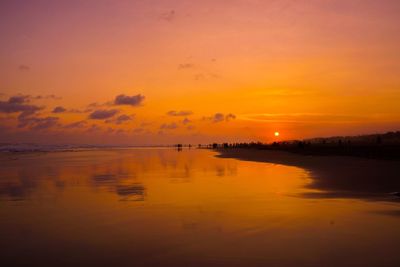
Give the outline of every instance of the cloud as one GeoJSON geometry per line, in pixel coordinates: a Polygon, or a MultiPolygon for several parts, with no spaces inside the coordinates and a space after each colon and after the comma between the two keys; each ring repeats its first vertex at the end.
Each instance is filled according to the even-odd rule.
{"type": "Polygon", "coordinates": [[[108,127],[105,131],[105,133],[110,134],[126,134],[127,132],[126,130],[122,129],[118,129],[110,127],[108,127]]]}
{"type": "Polygon", "coordinates": [[[118,129],[114,132],[117,134],[125,134],[128,132],[126,130],[122,129],[118,129]]]}
{"type": "Polygon", "coordinates": [[[136,133],[142,133],[146,130],[144,128],[138,127],[140,128],[136,128],[131,132],[136,133]]]}
{"type": "Polygon", "coordinates": [[[185,125],[191,123],[191,120],[187,119],[189,118],[184,118],[182,121],[183,124],[185,125]]]}
{"type": "Polygon", "coordinates": [[[114,104],[117,105],[124,105],[137,106],[141,104],[145,98],[146,97],[140,94],[132,96],[128,96],[123,94],[121,94],[115,97],[114,104]]]}
{"type": "Polygon", "coordinates": [[[37,130],[47,129],[57,125],[59,118],[55,117],[48,117],[42,118],[34,116],[36,112],[44,108],[38,106],[29,104],[32,97],[28,95],[15,95],[17,96],[12,96],[6,101],[0,101],[0,112],[5,113],[20,113],[18,116],[18,128],[29,127],[32,129],[37,130]]]}
{"type": "Polygon", "coordinates": [[[195,65],[191,63],[181,63],[183,64],[179,64],[178,67],[179,70],[186,69],[191,69],[195,67],[195,65]]]}
{"type": "Polygon", "coordinates": [[[236,119],[236,116],[234,114],[230,113],[225,116],[225,120],[228,121],[236,119]]]}
{"type": "Polygon", "coordinates": [[[115,109],[108,110],[100,109],[101,110],[97,110],[89,114],[89,118],[92,119],[97,120],[101,120],[108,119],[112,117],[118,113],[119,111],[115,109]]]}
{"type": "Polygon", "coordinates": [[[0,101],[0,112],[3,113],[15,113],[22,112],[23,116],[26,116],[31,115],[40,110],[44,108],[34,105],[27,104],[29,101],[29,96],[23,95],[18,95],[16,96],[12,96],[6,101],[0,101]]]}
{"type": "Polygon", "coordinates": [[[94,109],[99,108],[110,107],[116,105],[117,105],[140,106],[146,97],[140,94],[129,96],[124,94],[120,94],[115,97],[114,100],[102,103],[94,102],[86,106],[88,107],[82,112],[93,112],[94,109]]]}
{"type": "Polygon", "coordinates": [[[91,127],[86,130],[86,132],[90,132],[89,133],[101,131],[101,127],[97,126],[99,125],[93,124],[92,123],[91,127]]]}
{"type": "Polygon", "coordinates": [[[11,96],[8,101],[9,103],[14,104],[19,104],[26,103],[30,101],[30,99],[29,95],[18,95],[14,96],[11,96]]]}
{"type": "Polygon", "coordinates": [[[13,103],[26,103],[31,101],[32,100],[51,99],[56,99],[58,100],[63,98],[53,95],[37,95],[31,96],[33,95],[29,95],[17,94],[19,95],[11,96],[9,100],[9,101],[13,103]]]}
{"type": "Polygon", "coordinates": [[[96,102],[92,103],[91,102],[88,106],[87,104],[87,108],[82,111],[85,113],[93,112],[94,109],[103,107],[106,105],[104,104],[100,104],[96,102]]]}
{"type": "Polygon", "coordinates": [[[18,70],[23,71],[29,71],[30,69],[30,67],[26,65],[22,64],[18,66],[18,70]]]}
{"type": "Polygon", "coordinates": [[[41,99],[48,99],[59,100],[63,98],[58,96],[57,96],[53,94],[49,94],[51,95],[42,95],[32,96],[28,96],[34,99],[40,100],[41,99]]]}
{"type": "Polygon", "coordinates": [[[115,133],[115,129],[114,129],[110,127],[108,127],[106,131],[106,133],[110,134],[115,133]]]}
{"type": "Polygon", "coordinates": [[[92,102],[94,103],[91,103],[87,106],[90,108],[96,108],[101,106],[103,105],[96,102],[92,102]]]}
{"type": "Polygon", "coordinates": [[[188,110],[184,110],[180,111],[170,110],[172,111],[168,111],[167,114],[167,115],[172,116],[188,116],[193,114],[193,112],[188,110]]]}
{"type": "Polygon", "coordinates": [[[86,112],[87,111],[83,111],[78,109],[67,109],[61,106],[59,106],[55,107],[52,111],[52,113],[62,113],[66,112],[71,113],[78,113],[78,114],[86,112]]]}
{"type": "Polygon", "coordinates": [[[225,117],[224,114],[220,113],[216,113],[212,118],[212,121],[215,122],[219,122],[224,121],[225,117]]]}
{"type": "Polygon", "coordinates": [[[70,109],[68,110],[67,111],[67,112],[72,113],[84,113],[85,111],[77,109],[70,109]]]}
{"type": "Polygon", "coordinates": [[[80,128],[84,128],[87,124],[87,122],[85,121],[79,121],[75,122],[65,125],[64,128],[69,129],[80,128]]]}
{"type": "Polygon", "coordinates": [[[116,119],[116,123],[118,124],[128,121],[132,120],[132,116],[126,115],[125,114],[118,116],[116,119]]]}
{"type": "Polygon", "coordinates": [[[106,120],[106,123],[110,123],[121,124],[125,122],[130,121],[133,119],[134,115],[128,116],[130,115],[121,114],[123,115],[118,116],[117,118],[113,119],[106,120]]]}
{"type": "Polygon", "coordinates": [[[55,126],[58,124],[59,118],[55,117],[48,117],[44,118],[35,118],[35,121],[33,122],[32,129],[37,130],[42,130],[50,128],[55,126]]]}
{"type": "Polygon", "coordinates": [[[234,114],[230,113],[226,115],[222,113],[215,113],[214,115],[210,117],[206,117],[203,119],[208,120],[209,120],[215,123],[226,121],[228,121],[227,122],[236,118],[236,116],[234,114]]]}
{"type": "Polygon", "coordinates": [[[53,113],[62,113],[66,111],[66,109],[65,108],[61,106],[58,106],[54,108],[52,112],[53,113]]]}
{"type": "MultiPolygon", "coordinates": [[[[14,103],[26,103],[31,101],[32,100],[37,100],[50,99],[59,100],[63,98],[53,94],[47,95],[37,95],[31,96],[33,95],[16,94],[18,95],[11,96],[9,101],[13,102],[14,103]]],[[[4,94],[0,93],[0,96],[6,96],[6,94],[4,94]]]]}
{"type": "Polygon", "coordinates": [[[176,14],[175,10],[170,10],[170,11],[163,13],[160,15],[160,19],[170,22],[174,20],[176,16],[176,14]]]}
{"type": "Polygon", "coordinates": [[[178,128],[178,125],[177,124],[173,122],[174,123],[166,124],[162,124],[160,127],[161,130],[170,130],[178,128]]]}
{"type": "Polygon", "coordinates": [[[57,117],[47,117],[43,118],[35,117],[20,116],[18,117],[19,123],[18,127],[21,128],[28,127],[34,130],[42,130],[51,128],[58,125],[59,118],[57,117]]]}

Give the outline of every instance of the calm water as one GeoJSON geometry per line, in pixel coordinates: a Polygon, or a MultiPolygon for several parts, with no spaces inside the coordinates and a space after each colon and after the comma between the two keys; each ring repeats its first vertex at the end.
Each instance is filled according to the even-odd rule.
{"type": "Polygon", "coordinates": [[[120,149],[112,150],[44,153],[4,156],[0,157],[0,258],[3,266],[281,266],[400,266],[400,207],[397,203],[368,201],[353,199],[314,199],[301,197],[311,180],[306,170],[287,166],[216,158],[213,152],[205,150],[185,150],[180,152],[169,149],[120,149]]]}

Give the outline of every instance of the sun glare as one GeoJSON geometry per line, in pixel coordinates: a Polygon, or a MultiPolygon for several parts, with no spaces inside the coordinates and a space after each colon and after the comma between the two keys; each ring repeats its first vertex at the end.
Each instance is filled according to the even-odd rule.
{"type": "Polygon", "coordinates": [[[277,137],[281,134],[280,133],[276,131],[274,134],[276,138],[277,137]]]}

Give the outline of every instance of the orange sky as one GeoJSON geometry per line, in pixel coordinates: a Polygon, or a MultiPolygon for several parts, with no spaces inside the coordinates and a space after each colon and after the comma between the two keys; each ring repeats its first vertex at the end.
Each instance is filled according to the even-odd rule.
{"type": "Polygon", "coordinates": [[[168,144],[178,142],[204,143],[214,141],[274,141],[274,131],[280,131],[279,140],[323,136],[371,133],[400,129],[400,2],[396,0],[373,1],[283,0],[123,1],[9,1],[0,2],[0,137],[0,142],[93,143],[122,144],[168,144]]]}

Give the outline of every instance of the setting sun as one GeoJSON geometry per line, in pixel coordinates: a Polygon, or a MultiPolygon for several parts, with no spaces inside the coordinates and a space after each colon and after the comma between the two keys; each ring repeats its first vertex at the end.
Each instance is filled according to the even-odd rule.
{"type": "Polygon", "coordinates": [[[0,0],[0,258],[3,266],[106,266],[165,267],[205,266],[209,267],[254,266],[308,267],[331,266],[400,267],[400,83],[400,0],[92,0],[0,0]]]}

